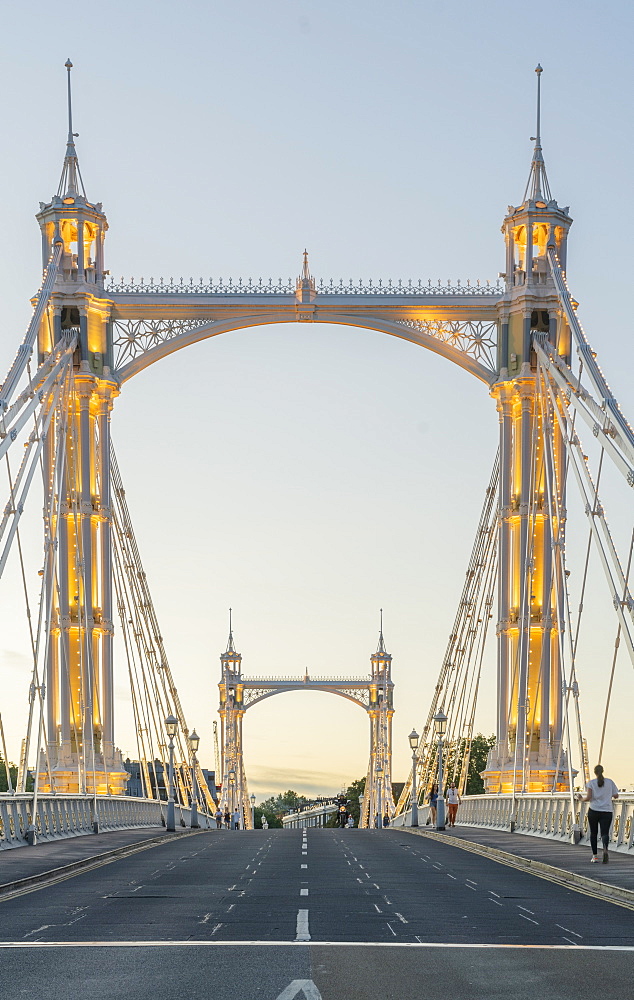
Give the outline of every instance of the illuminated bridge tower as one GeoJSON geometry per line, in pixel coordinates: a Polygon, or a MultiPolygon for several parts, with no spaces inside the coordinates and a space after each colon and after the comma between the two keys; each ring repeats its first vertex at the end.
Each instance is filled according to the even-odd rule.
{"type": "Polygon", "coordinates": [[[70,72],[72,64],[68,60],[68,138],[62,174],[56,195],[47,203],[41,203],[37,218],[41,229],[43,267],[58,247],[62,252],[55,285],[40,325],[38,350],[41,361],[68,330],[77,334],[74,388],[69,397],[64,426],[52,426],[47,438],[44,467],[45,510],[52,510],[52,494],[61,496],[59,529],[45,517],[45,571],[51,627],[46,670],[47,752],[53,778],[53,790],[44,760],[40,760],[40,791],[122,793],[128,777],[114,743],[112,643],[113,639],[111,506],[110,497],[110,411],[119,386],[113,376],[110,325],[111,304],[104,292],[104,240],[108,225],[101,204],[88,201],[80,172],[72,127],[70,72]],[[53,477],[55,450],[64,456],[55,483],[53,477]],[[50,550],[57,535],[59,549],[57,573],[50,550]]]}
{"type": "Polygon", "coordinates": [[[394,714],[393,697],[394,686],[391,676],[392,656],[386,651],[382,629],[382,619],[377,651],[371,656],[371,676],[369,688],[369,704],[367,709],[370,722],[370,753],[361,820],[363,826],[373,826],[377,817],[381,819],[386,812],[391,819],[394,809],[391,778],[392,756],[392,718],[394,714]]]}
{"type": "Polygon", "coordinates": [[[491,388],[499,412],[501,481],[499,504],[498,652],[497,744],[490,753],[485,776],[487,790],[539,792],[568,787],[568,762],[562,747],[563,725],[561,639],[564,617],[563,547],[566,515],[564,482],[566,450],[556,420],[549,419],[552,449],[544,448],[546,414],[540,411],[536,389],[536,360],[532,339],[549,340],[559,355],[570,362],[570,336],[548,265],[547,248],[554,247],[561,265],[565,270],[567,237],[572,220],[567,208],[560,208],[550,191],[542,153],[540,131],[540,74],[538,66],[537,131],[529,178],[521,205],[510,208],[502,226],[506,244],[506,291],[499,303],[499,378],[491,388]]]}
{"type": "Polygon", "coordinates": [[[251,815],[247,783],[243,760],[242,723],[245,711],[244,698],[244,687],[241,671],[242,656],[236,650],[232,632],[230,611],[229,637],[226,650],[221,656],[221,679],[219,685],[219,713],[221,721],[221,737],[222,757],[221,762],[222,784],[222,807],[233,813],[236,808],[241,812],[245,826],[250,827],[251,815]]]}

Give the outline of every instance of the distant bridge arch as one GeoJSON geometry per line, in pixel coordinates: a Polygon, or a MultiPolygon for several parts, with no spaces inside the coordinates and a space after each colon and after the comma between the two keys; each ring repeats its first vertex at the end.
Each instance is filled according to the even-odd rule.
{"type": "Polygon", "coordinates": [[[268,678],[243,676],[241,668],[241,655],[236,651],[231,627],[227,648],[221,656],[221,679],[219,683],[219,713],[221,720],[221,751],[222,803],[232,814],[237,808],[246,826],[250,825],[251,813],[243,754],[242,720],[246,712],[255,705],[276,695],[293,691],[318,691],[334,694],[362,707],[368,714],[370,725],[370,753],[367,773],[362,824],[367,826],[373,817],[386,811],[391,815],[394,809],[391,781],[393,690],[391,675],[391,655],[386,651],[381,629],[377,651],[371,657],[371,671],[367,677],[310,677],[307,671],[303,677],[268,678]]]}

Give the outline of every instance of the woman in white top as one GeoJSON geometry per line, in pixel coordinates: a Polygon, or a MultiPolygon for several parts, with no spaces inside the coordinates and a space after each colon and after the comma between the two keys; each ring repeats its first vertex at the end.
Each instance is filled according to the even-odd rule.
{"type": "Polygon", "coordinates": [[[597,852],[598,830],[600,825],[603,848],[603,863],[608,863],[609,859],[608,845],[611,825],[613,818],[613,800],[618,798],[618,789],[612,780],[604,777],[604,769],[600,764],[594,767],[596,778],[588,782],[585,796],[578,794],[579,801],[586,801],[591,803],[588,810],[588,823],[590,830],[590,834],[592,854],[591,863],[598,863],[599,859],[597,852]]]}

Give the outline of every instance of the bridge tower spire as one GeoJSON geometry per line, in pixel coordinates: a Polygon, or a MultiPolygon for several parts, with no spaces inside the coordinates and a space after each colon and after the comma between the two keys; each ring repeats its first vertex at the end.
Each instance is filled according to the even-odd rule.
{"type": "Polygon", "coordinates": [[[370,681],[368,715],[370,720],[370,755],[361,821],[363,826],[373,826],[378,816],[380,824],[385,813],[391,818],[394,810],[391,777],[392,755],[392,718],[394,714],[393,699],[393,683],[391,677],[391,667],[392,657],[386,650],[383,633],[383,613],[381,608],[379,638],[376,652],[371,655],[371,677],[370,681]]]}
{"type": "Polygon", "coordinates": [[[559,629],[563,627],[563,546],[565,523],[565,446],[554,420],[553,444],[554,468],[549,469],[548,451],[536,391],[536,356],[532,346],[535,336],[551,342],[555,351],[569,361],[570,335],[548,267],[547,248],[554,247],[565,269],[567,239],[572,220],[567,207],[561,208],[552,196],[542,151],[541,128],[541,66],[537,65],[537,125],[530,171],[522,205],[510,206],[502,227],[506,244],[505,293],[499,303],[499,376],[492,388],[500,420],[500,492],[498,610],[498,699],[497,744],[489,755],[485,777],[487,790],[539,792],[567,787],[567,757],[562,753],[563,717],[559,629]],[[560,551],[559,562],[552,554],[560,551]]]}
{"type": "Polygon", "coordinates": [[[68,130],[65,155],[58,190],[49,202],[41,202],[37,218],[41,230],[43,267],[48,265],[54,245],[64,245],[53,289],[38,332],[38,351],[40,363],[68,331],[77,336],[72,388],[68,394],[66,426],[50,425],[45,448],[45,509],[52,509],[51,494],[59,488],[63,495],[58,523],[46,525],[47,544],[59,546],[58,574],[53,573],[53,559],[48,560],[46,609],[51,608],[51,639],[47,651],[46,699],[48,752],[52,767],[53,788],[49,789],[48,773],[43,766],[39,786],[41,791],[122,793],[128,777],[114,743],[113,694],[112,521],[110,483],[110,412],[119,388],[113,373],[110,303],[104,292],[104,240],[108,225],[102,204],[89,201],[80,172],[73,129],[71,82],[71,59],[66,61],[68,130]],[[63,471],[54,485],[56,437],[62,443],[58,450],[64,457],[63,471]]]}

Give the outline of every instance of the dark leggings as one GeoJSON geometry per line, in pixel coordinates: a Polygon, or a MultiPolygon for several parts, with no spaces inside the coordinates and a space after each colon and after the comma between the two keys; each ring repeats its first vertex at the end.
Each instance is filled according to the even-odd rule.
{"type": "Polygon", "coordinates": [[[599,826],[601,830],[601,837],[604,849],[608,850],[609,837],[610,829],[613,818],[613,813],[605,811],[596,811],[589,807],[588,814],[588,823],[590,830],[591,849],[595,856],[597,853],[597,838],[599,826]]]}

